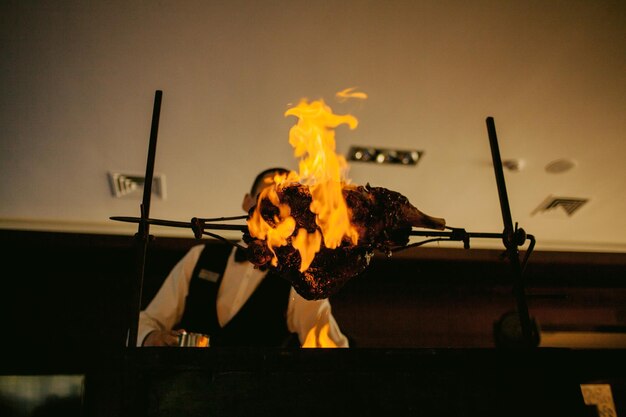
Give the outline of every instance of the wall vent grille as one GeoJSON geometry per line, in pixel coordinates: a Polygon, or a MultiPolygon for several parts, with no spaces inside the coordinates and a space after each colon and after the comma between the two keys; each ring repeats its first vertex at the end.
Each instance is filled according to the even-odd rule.
{"type": "Polygon", "coordinates": [[[540,213],[552,211],[556,209],[562,209],[565,214],[570,217],[576,212],[585,204],[590,200],[586,198],[560,197],[550,196],[540,204],[531,214],[534,215],[540,213]]]}
{"type": "MultiPolygon", "coordinates": [[[[143,196],[143,190],[145,182],[145,175],[126,174],[115,172],[109,172],[108,175],[112,195],[117,198],[128,196],[143,196]]],[[[161,174],[154,174],[152,184],[152,195],[165,200],[165,177],[161,174]]]]}

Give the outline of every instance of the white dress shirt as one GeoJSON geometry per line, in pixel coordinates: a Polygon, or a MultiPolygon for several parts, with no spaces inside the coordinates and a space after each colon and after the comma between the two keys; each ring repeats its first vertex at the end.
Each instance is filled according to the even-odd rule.
{"type": "MultiPolygon", "coordinates": [[[[169,273],[155,297],[145,309],[140,312],[137,343],[140,347],[147,335],[154,330],[170,330],[181,320],[185,306],[185,301],[193,271],[205,245],[201,244],[191,248],[169,273]]],[[[316,300],[306,300],[295,291],[293,286],[290,291],[287,314],[287,327],[290,332],[297,333],[302,347],[316,347],[329,346],[327,340],[338,347],[348,347],[348,339],[341,331],[331,312],[331,306],[328,299],[316,300]]],[[[261,271],[249,262],[234,262],[234,249],[230,254],[217,296],[217,316],[220,326],[224,327],[240,309],[252,294],[266,275],[266,271],[261,271]]]]}

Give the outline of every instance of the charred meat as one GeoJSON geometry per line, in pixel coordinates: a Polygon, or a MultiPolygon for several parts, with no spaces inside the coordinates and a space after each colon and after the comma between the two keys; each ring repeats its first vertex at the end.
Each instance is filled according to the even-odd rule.
{"type": "MultiPolygon", "coordinates": [[[[381,187],[367,186],[346,186],[342,191],[351,215],[351,222],[358,232],[358,244],[354,244],[346,237],[337,248],[330,249],[322,245],[309,267],[303,273],[299,270],[301,259],[299,251],[289,244],[270,249],[265,240],[253,238],[247,231],[242,238],[248,245],[248,259],[259,268],[268,268],[288,280],[299,294],[309,300],[326,298],[335,293],[350,279],[364,272],[375,250],[389,253],[392,248],[407,245],[412,227],[421,227],[442,230],[445,226],[445,220],[429,216],[421,212],[409,202],[407,198],[400,193],[381,187]],[[278,260],[277,265],[270,264],[275,254],[278,260]]],[[[287,204],[296,223],[295,234],[298,229],[303,228],[309,233],[319,230],[314,213],[310,212],[312,198],[307,186],[296,183],[285,186],[277,191],[281,204],[287,204]]],[[[266,197],[258,202],[260,213],[264,220],[270,224],[274,223],[279,216],[279,209],[266,197]]],[[[256,208],[250,210],[250,216],[256,208]]]]}

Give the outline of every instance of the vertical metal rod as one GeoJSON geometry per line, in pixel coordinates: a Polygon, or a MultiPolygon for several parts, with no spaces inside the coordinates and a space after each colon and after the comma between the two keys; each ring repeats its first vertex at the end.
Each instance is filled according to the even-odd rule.
{"type": "MultiPolygon", "coordinates": [[[[156,145],[159,125],[162,96],[162,91],[158,90],[155,93],[153,112],[147,161],[142,203],[145,216],[145,218],[149,218],[150,210],[151,194],[154,172],[154,168],[156,152],[156,145]]],[[[146,235],[149,227],[148,223],[140,223],[140,225],[146,229],[146,235]]]]}
{"type": "Polygon", "coordinates": [[[514,292],[516,299],[519,318],[523,337],[528,347],[532,346],[532,338],[531,322],[528,310],[523,283],[522,270],[519,258],[519,253],[517,245],[506,187],[494,121],[493,117],[487,117],[486,121],[491,150],[492,158],[496,180],[504,226],[503,239],[506,250],[511,266],[513,278],[514,292]]]}
{"type": "Polygon", "coordinates": [[[499,150],[494,120],[492,117],[488,117],[486,121],[488,132],[495,175],[499,197],[502,215],[505,231],[513,232],[513,225],[508,198],[502,165],[502,162],[499,150]]]}
{"type": "Polygon", "coordinates": [[[158,89],[155,93],[150,137],[142,202],[140,209],[142,221],[139,222],[138,231],[136,235],[137,249],[137,279],[133,286],[130,312],[131,312],[128,341],[128,347],[135,347],[137,344],[139,316],[141,309],[143,283],[145,271],[145,263],[149,241],[150,241],[149,228],[149,223],[146,221],[149,217],[151,195],[151,191],[153,179],[157,140],[162,96],[162,91],[158,89]]]}

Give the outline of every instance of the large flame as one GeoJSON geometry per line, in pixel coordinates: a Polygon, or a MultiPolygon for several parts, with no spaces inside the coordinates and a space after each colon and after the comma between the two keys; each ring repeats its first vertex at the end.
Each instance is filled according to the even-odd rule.
{"type": "MultiPolygon", "coordinates": [[[[292,171],[289,175],[276,176],[273,180],[273,185],[264,189],[259,196],[259,200],[266,198],[279,209],[279,214],[271,225],[263,219],[258,206],[248,222],[249,232],[253,237],[266,240],[268,246],[274,254],[272,263],[275,267],[278,261],[273,249],[290,243],[299,251],[301,258],[300,272],[304,271],[311,265],[316,253],[320,250],[322,241],[327,248],[334,249],[345,239],[356,245],[358,240],[358,233],[350,221],[351,216],[343,195],[342,190],[347,181],[348,164],[344,157],[336,153],[335,128],[345,124],[351,129],[355,129],[359,123],[353,115],[336,115],[323,100],[309,101],[303,98],[298,105],[286,110],[285,116],[295,116],[299,120],[289,131],[289,142],[294,149],[294,155],[300,159],[298,173],[292,171]],[[312,197],[310,209],[316,216],[316,224],[320,227],[312,234],[303,229],[295,231],[296,223],[290,214],[289,206],[279,201],[278,190],[294,181],[308,186],[312,197]]],[[[342,98],[365,98],[366,94],[347,89],[336,94],[342,98]]]]}

